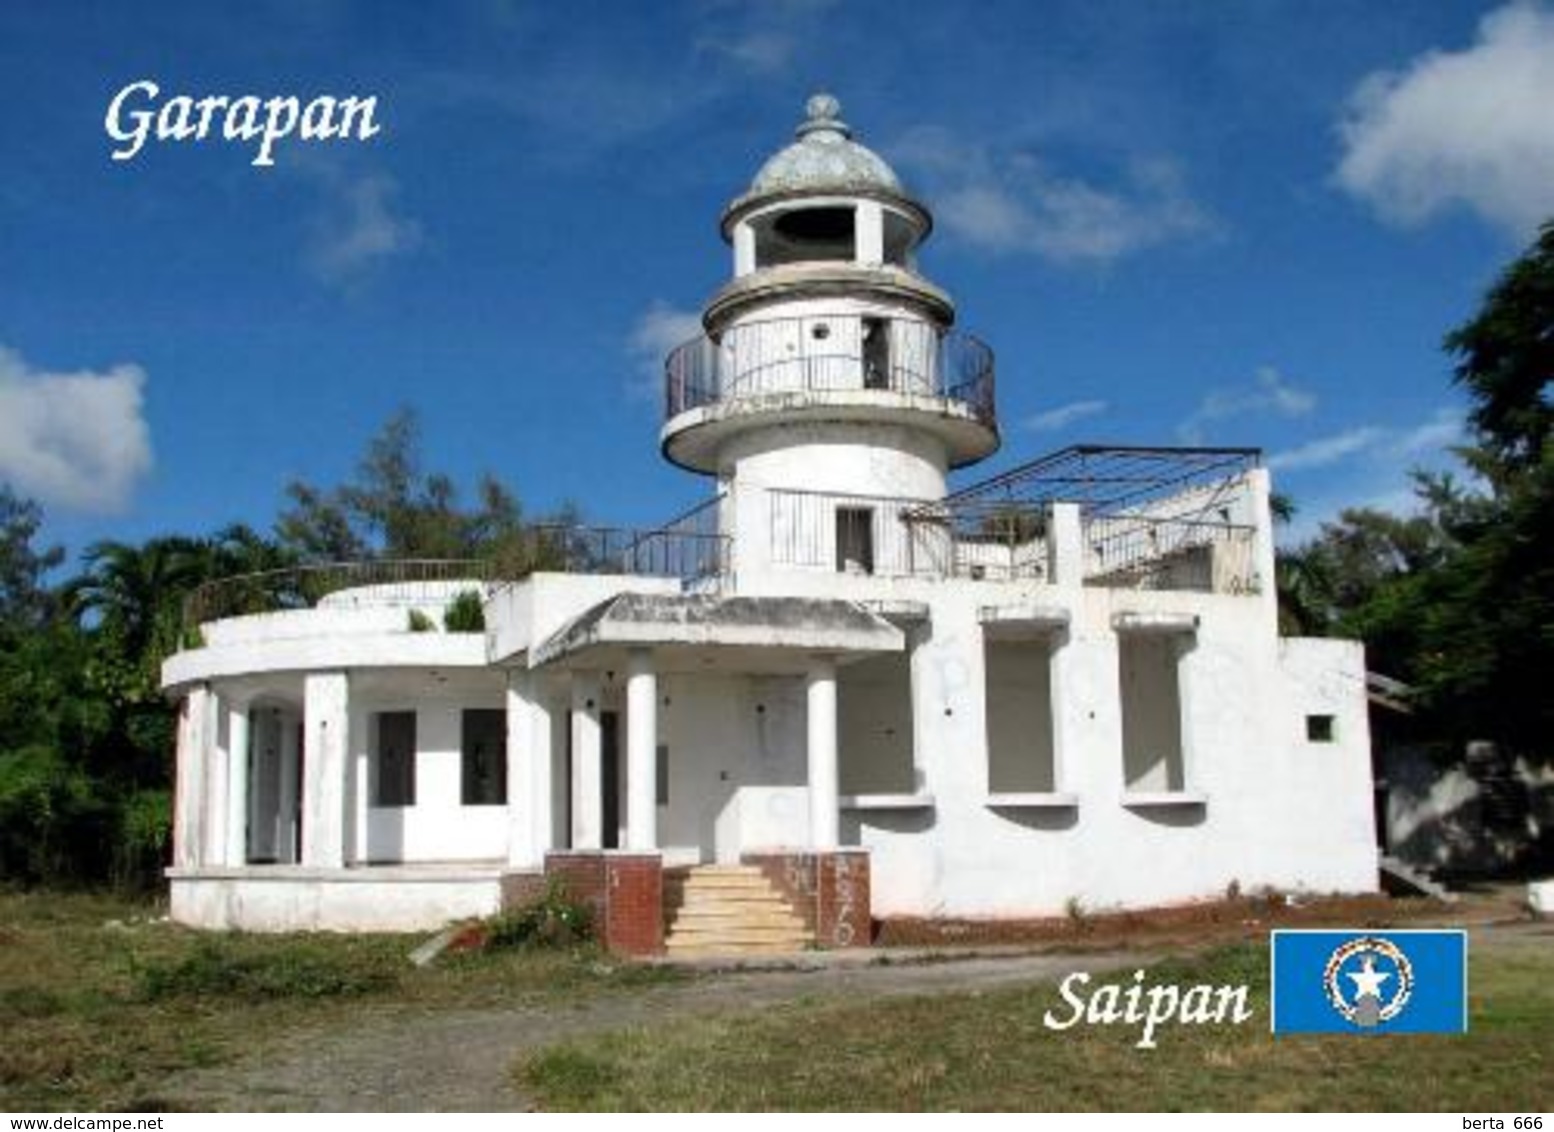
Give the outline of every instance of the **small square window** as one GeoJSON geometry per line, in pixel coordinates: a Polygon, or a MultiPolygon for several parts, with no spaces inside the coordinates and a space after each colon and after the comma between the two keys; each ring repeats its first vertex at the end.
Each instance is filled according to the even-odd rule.
{"type": "Polygon", "coordinates": [[[1308,742],[1317,743],[1332,743],[1336,741],[1336,721],[1333,715],[1315,714],[1306,716],[1306,730],[1308,742]]]}

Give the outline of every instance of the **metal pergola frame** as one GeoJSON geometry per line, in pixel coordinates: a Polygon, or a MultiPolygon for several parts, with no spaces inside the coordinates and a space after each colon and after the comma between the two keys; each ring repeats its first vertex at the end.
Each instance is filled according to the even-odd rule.
{"type": "Polygon", "coordinates": [[[1014,511],[1033,512],[1055,502],[1079,503],[1091,516],[1116,515],[1200,488],[1233,482],[1261,463],[1261,451],[1255,448],[1074,445],[1038,458],[950,494],[941,504],[923,510],[922,518],[967,518],[1014,511]]]}

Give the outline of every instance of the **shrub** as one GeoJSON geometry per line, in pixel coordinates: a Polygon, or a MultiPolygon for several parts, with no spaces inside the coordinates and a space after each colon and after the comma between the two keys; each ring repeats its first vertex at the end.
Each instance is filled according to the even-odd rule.
{"type": "Polygon", "coordinates": [[[436,627],[432,619],[419,609],[410,609],[408,615],[408,630],[415,633],[435,631],[436,627]]]}
{"type": "Polygon", "coordinates": [[[450,632],[484,632],[485,626],[482,597],[478,591],[470,589],[459,593],[447,607],[444,613],[444,626],[450,632]]]}
{"type": "Polygon", "coordinates": [[[592,915],[588,906],[570,898],[560,878],[551,878],[542,897],[517,909],[501,913],[489,921],[487,944],[489,949],[536,947],[568,947],[589,940],[592,933],[592,915]]]}

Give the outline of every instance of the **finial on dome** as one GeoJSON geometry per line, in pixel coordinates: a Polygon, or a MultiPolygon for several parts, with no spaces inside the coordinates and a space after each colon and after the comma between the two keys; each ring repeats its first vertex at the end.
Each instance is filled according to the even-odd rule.
{"type": "Polygon", "coordinates": [[[841,107],[838,99],[827,92],[817,92],[809,97],[805,104],[806,120],[798,126],[795,132],[799,138],[804,138],[813,133],[825,131],[839,135],[843,138],[851,138],[851,130],[840,118],[841,107]]]}

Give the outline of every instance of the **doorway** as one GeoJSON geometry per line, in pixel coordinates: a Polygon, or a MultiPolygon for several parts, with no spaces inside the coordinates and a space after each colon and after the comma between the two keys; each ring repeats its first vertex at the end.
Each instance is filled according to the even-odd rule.
{"type": "Polygon", "coordinates": [[[619,712],[606,710],[600,714],[602,815],[601,846],[606,849],[620,849],[620,806],[622,769],[619,750],[619,712]]]}
{"type": "Polygon", "coordinates": [[[862,322],[864,387],[868,389],[887,389],[891,387],[890,372],[888,325],[887,320],[876,318],[864,318],[862,322]]]}

